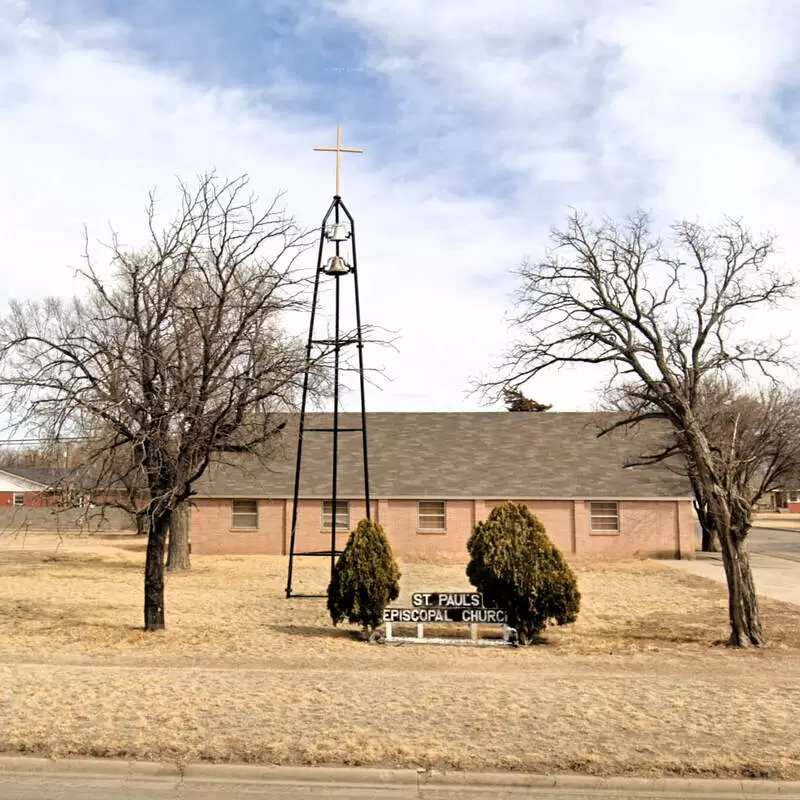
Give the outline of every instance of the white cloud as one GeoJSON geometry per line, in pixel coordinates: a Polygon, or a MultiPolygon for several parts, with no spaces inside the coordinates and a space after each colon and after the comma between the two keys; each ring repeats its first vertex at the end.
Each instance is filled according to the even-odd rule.
{"type": "MultiPolygon", "coordinates": [[[[166,72],[152,70],[119,47],[118,32],[111,26],[88,45],[79,37],[69,41],[43,24],[4,13],[0,37],[15,44],[0,61],[0,93],[6,110],[0,119],[3,177],[0,194],[4,244],[0,256],[5,298],[72,293],[79,289],[67,265],[80,266],[83,223],[88,225],[91,239],[109,240],[109,224],[132,246],[144,240],[144,206],[149,189],[157,185],[165,215],[170,215],[175,175],[187,178],[215,166],[223,176],[249,172],[255,189],[266,197],[286,188],[286,204],[304,225],[315,226],[329,203],[333,185],[333,157],[311,153],[312,146],[331,144],[335,131],[314,121],[270,109],[242,91],[204,91],[166,72]]],[[[388,170],[370,168],[381,163],[379,153],[349,160],[344,171],[344,194],[358,222],[363,320],[399,332],[398,352],[367,350],[367,362],[384,366],[383,392],[371,391],[369,408],[464,408],[478,405],[464,398],[468,378],[503,344],[502,299],[464,281],[464,275],[503,270],[519,258],[519,233],[479,199],[450,198],[438,191],[435,181],[403,184],[388,170]],[[499,244],[490,247],[485,234],[490,223],[495,226],[499,244]]],[[[357,131],[346,128],[346,135],[357,144],[357,131]]]]}
{"type": "MultiPolygon", "coordinates": [[[[786,233],[787,259],[800,252],[800,243],[791,239],[799,186],[796,158],[768,132],[762,119],[771,111],[770,91],[795,58],[789,3],[759,1],[722,3],[518,2],[346,0],[330,7],[369,42],[368,67],[388,77],[402,114],[393,133],[399,142],[415,141],[410,162],[390,162],[360,137],[362,130],[344,120],[346,144],[367,147],[365,155],[346,158],[343,195],[358,221],[360,278],[365,321],[399,331],[398,353],[367,351],[367,363],[383,362],[388,378],[367,400],[372,409],[461,409],[477,407],[477,400],[464,398],[470,377],[487,371],[506,343],[507,273],[523,256],[541,253],[548,225],[562,221],[567,203],[619,214],[640,205],[655,207],[663,220],[682,215],[713,219],[730,212],[786,233]],[[487,173],[510,178],[509,193],[485,191],[487,173]]],[[[316,225],[332,194],[333,158],[311,153],[312,146],[332,143],[334,128],[298,106],[287,112],[286,75],[255,93],[194,85],[178,73],[144,63],[126,48],[124,27],[99,21],[65,35],[35,19],[18,3],[0,10],[0,216],[4,223],[0,264],[5,298],[77,290],[66,264],[79,264],[83,222],[94,238],[106,238],[110,222],[132,246],[142,241],[146,192],[158,185],[167,214],[175,174],[186,178],[215,166],[222,175],[250,173],[255,189],[266,197],[287,188],[286,203],[304,225],[316,225]]],[[[531,394],[562,409],[590,406],[596,373],[571,370],[531,387],[531,394]]],[[[307,102],[313,88],[289,83],[307,102]]]]}
{"type": "MultiPolygon", "coordinates": [[[[741,217],[755,229],[779,232],[785,263],[799,272],[800,236],[795,221],[800,203],[800,169],[796,148],[790,151],[768,126],[782,111],[775,107],[775,92],[782,82],[800,84],[800,54],[795,33],[800,25],[800,5],[783,0],[653,0],[649,2],[480,2],[476,0],[406,0],[400,9],[392,0],[341,0],[334,5],[351,23],[361,26],[372,46],[371,61],[407,96],[405,126],[410,129],[435,124],[442,97],[472,119],[460,146],[480,141],[487,161],[511,171],[518,184],[510,208],[544,227],[563,221],[565,204],[620,216],[641,207],[651,209],[660,225],[682,217],[714,223],[724,215],[741,217]]],[[[800,312],[797,303],[785,315],[759,314],[758,330],[785,331],[800,312]]],[[[549,387],[544,379],[534,393],[545,396],[549,387]]]]}

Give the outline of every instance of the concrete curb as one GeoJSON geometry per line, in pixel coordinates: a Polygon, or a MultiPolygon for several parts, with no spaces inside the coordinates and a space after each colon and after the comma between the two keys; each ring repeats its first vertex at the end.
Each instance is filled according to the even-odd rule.
{"type": "Polygon", "coordinates": [[[173,778],[180,780],[182,773],[176,764],[157,762],[131,761],[112,759],[93,759],[73,758],[55,759],[39,757],[17,756],[0,756],[0,773],[35,774],[120,778],[138,777],[173,778]]]}
{"type": "Polygon", "coordinates": [[[760,797],[765,796],[800,797],[800,781],[674,778],[606,777],[575,775],[540,775],[525,773],[488,773],[446,772],[408,769],[339,767],[273,766],[192,763],[181,769],[176,764],[106,759],[54,759],[19,756],[0,756],[0,773],[24,775],[58,775],[75,778],[115,779],[125,781],[172,779],[180,783],[323,784],[339,786],[402,786],[417,785],[421,788],[508,789],[543,789],[629,791],[672,793],[677,797],[698,793],[713,794],[728,797],[760,797]]]}

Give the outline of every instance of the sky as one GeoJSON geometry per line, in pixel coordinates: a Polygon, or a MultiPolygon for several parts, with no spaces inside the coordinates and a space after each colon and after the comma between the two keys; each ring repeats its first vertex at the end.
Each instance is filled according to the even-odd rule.
{"type": "MultiPolygon", "coordinates": [[[[786,0],[368,0],[0,0],[0,300],[80,293],[74,270],[81,265],[84,225],[98,259],[112,228],[132,247],[145,243],[145,202],[154,188],[167,215],[176,183],[213,169],[223,176],[249,175],[253,189],[266,201],[281,191],[288,211],[305,227],[317,226],[334,193],[334,158],[312,148],[334,145],[337,124],[343,127],[343,146],[364,148],[364,155],[343,156],[343,197],[357,221],[359,278],[364,323],[390,330],[395,347],[366,347],[365,360],[373,370],[366,406],[373,410],[474,410],[487,408],[470,389],[474,380],[493,376],[513,335],[508,319],[515,282],[512,272],[524,258],[544,255],[551,227],[563,225],[570,207],[620,217],[643,208],[661,225],[683,218],[714,224],[725,215],[740,217],[753,229],[778,233],[781,265],[799,271],[800,134],[800,3],[786,0]]],[[[590,367],[544,374],[526,387],[525,393],[562,411],[592,409],[603,377],[590,367]]],[[[760,323],[782,332],[800,312],[797,305],[760,323]]],[[[356,408],[357,397],[350,393],[344,408],[356,408]]]]}

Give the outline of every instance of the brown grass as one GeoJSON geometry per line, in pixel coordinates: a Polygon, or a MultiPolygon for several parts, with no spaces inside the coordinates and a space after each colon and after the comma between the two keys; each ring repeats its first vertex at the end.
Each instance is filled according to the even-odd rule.
{"type": "MultiPolygon", "coordinates": [[[[133,537],[63,537],[29,535],[25,538],[0,537],[0,751],[74,755],[107,755],[153,759],[358,764],[610,774],[675,774],[800,778],[800,608],[764,599],[762,604],[771,646],[763,651],[733,651],[712,644],[726,633],[725,587],[651,561],[577,566],[583,601],[577,624],[549,631],[546,644],[515,650],[366,645],[354,638],[352,627],[332,628],[323,600],[285,599],[286,559],[275,557],[194,557],[192,573],[167,578],[167,631],[150,636],[141,632],[143,542],[133,537]]],[[[403,589],[469,589],[462,565],[403,564],[403,589]]],[[[305,559],[299,562],[297,591],[325,589],[323,560],[305,559]]]]}

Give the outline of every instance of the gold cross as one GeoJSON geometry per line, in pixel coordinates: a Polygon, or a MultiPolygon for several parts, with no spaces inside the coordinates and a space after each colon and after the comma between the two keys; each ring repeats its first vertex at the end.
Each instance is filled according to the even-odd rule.
{"type": "Polygon", "coordinates": [[[342,148],[341,143],[341,126],[337,126],[337,144],[335,148],[323,147],[315,147],[314,150],[317,151],[336,152],[336,197],[341,195],[340,185],[341,163],[341,152],[356,153],[363,153],[363,149],[356,149],[342,148]]]}

